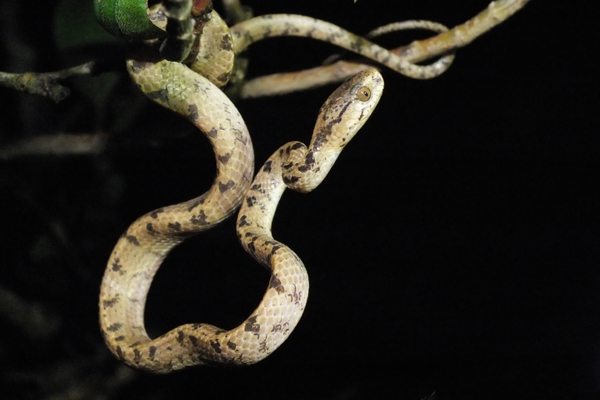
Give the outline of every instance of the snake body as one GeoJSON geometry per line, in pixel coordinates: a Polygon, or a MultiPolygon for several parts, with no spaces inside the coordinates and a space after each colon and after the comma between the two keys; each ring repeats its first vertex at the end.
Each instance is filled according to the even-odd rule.
{"type": "Polygon", "coordinates": [[[370,69],[358,75],[338,88],[323,105],[308,149],[299,142],[289,143],[278,150],[262,168],[250,187],[253,165],[252,145],[245,124],[234,106],[216,86],[179,63],[151,59],[140,56],[126,62],[129,72],[136,84],[153,100],[184,115],[209,137],[216,155],[218,172],[214,184],[205,194],[192,200],[153,211],[137,219],[120,238],[110,257],[101,286],[100,299],[100,325],[105,341],[115,356],[130,366],[153,373],[166,373],[189,366],[217,363],[238,365],[255,363],[266,357],[288,337],[302,315],[308,294],[308,277],[300,259],[286,246],[274,240],[270,232],[271,223],[277,204],[286,184],[299,191],[310,191],[322,181],[342,149],[368,118],[381,96],[384,81],[376,70],[370,69]],[[251,316],[235,329],[225,330],[203,323],[182,325],[155,339],[149,339],[144,326],[144,308],[147,294],[154,275],[169,251],[189,236],[210,228],[231,214],[246,196],[237,222],[238,236],[245,249],[256,259],[271,270],[271,279],[263,299],[251,316]]]}
{"type": "MultiPolygon", "coordinates": [[[[166,373],[192,365],[223,364],[243,365],[259,362],[279,347],[294,329],[305,308],[309,289],[308,276],[301,260],[290,248],[274,239],[270,230],[277,204],[286,187],[302,192],[310,192],[322,182],[342,150],[370,116],[382,93],[384,80],[374,68],[366,69],[343,84],[330,96],[321,109],[309,147],[297,142],[286,143],[270,157],[251,184],[254,166],[252,143],[243,119],[235,107],[219,88],[226,83],[231,73],[234,56],[250,44],[267,37],[291,35],[312,37],[329,42],[374,59],[410,76],[424,78],[441,73],[450,64],[441,62],[442,67],[416,66],[390,56],[388,51],[325,22],[299,16],[272,16],[229,30],[215,11],[208,11],[200,23],[199,32],[190,47],[192,56],[184,64],[163,60],[165,42],[153,40],[143,43],[127,62],[127,69],[133,81],[152,100],[184,116],[204,133],[212,144],[216,157],[217,175],[211,189],[195,199],[155,210],[137,219],[119,239],[108,261],[100,291],[100,325],[105,342],[116,357],[132,367],[154,373],[166,373]],[[149,338],[144,326],[144,311],[147,294],[156,271],[170,251],[189,236],[211,228],[232,214],[242,203],[237,222],[237,235],[246,251],[271,271],[271,278],[264,297],[253,313],[240,326],[227,330],[203,323],[182,325],[155,339],[149,338]],[[273,22],[273,31],[264,28],[268,21],[273,22]]],[[[151,21],[162,28],[170,15],[159,7],[150,13],[151,21]]]]}
{"type": "Polygon", "coordinates": [[[211,143],[216,155],[217,175],[212,186],[206,193],[192,200],[153,211],[137,219],[120,238],[111,254],[101,286],[100,301],[100,324],[106,343],[115,355],[130,365],[155,372],[165,372],[197,361],[189,358],[176,358],[181,355],[174,346],[182,333],[193,328],[188,326],[174,330],[155,340],[149,340],[144,327],[143,317],[146,296],[155,273],[170,250],[190,235],[209,229],[233,213],[238,207],[252,180],[254,165],[253,149],[248,131],[242,118],[236,108],[220,89],[201,76],[179,63],[139,58],[128,59],[127,66],[132,78],[147,96],[159,103],[185,116],[204,133],[211,143]]]}

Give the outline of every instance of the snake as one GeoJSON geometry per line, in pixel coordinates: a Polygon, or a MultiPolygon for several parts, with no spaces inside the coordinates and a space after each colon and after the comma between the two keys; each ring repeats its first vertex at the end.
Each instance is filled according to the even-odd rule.
{"type": "MultiPolygon", "coordinates": [[[[310,192],[324,180],[342,150],[368,119],[380,99],[383,89],[383,79],[377,69],[369,68],[351,78],[336,89],[322,106],[308,147],[300,142],[290,142],[279,148],[265,163],[254,178],[254,154],[250,135],[242,117],[232,102],[220,89],[229,79],[235,54],[252,43],[270,36],[264,33],[264,20],[251,38],[247,29],[232,31],[222,29],[223,21],[211,10],[200,22],[201,31],[188,50],[196,61],[184,63],[164,59],[164,41],[156,38],[133,43],[126,64],[128,73],[135,84],[151,100],[185,117],[207,137],[215,154],[217,173],[212,186],[202,195],[184,202],[160,208],[145,214],[132,223],[120,237],[110,255],[100,288],[99,309],[100,329],[105,342],[115,357],[133,368],[157,374],[163,374],[194,365],[249,365],[260,361],[277,349],[289,336],[302,316],[308,296],[309,285],[307,272],[300,258],[284,244],[274,239],[270,229],[277,205],[286,187],[301,192],[310,192]],[[272,273],[262,300],[246,320],[233,329],[222,329],[206,323],[192,323],[176,327],[158,338],[149,338],[144,325],[145,303],[153,278],[170,251],[187,238],[210,229],[233,214],[241,205],[236,226],[238,239],[249,254],[272,273]],[[193,71],[194,63],[201,73],[193,71]],[[216,72],[207,70],[216,65],[216,72]]],[[[150,18],[158,26],[169,18],[168,12],[158,9],[150,18]]],[[[352,51],[354,38],[344,40],[334,35],[330,40],[352,51]]],[[[404,69],[405,63],[395,63],[397,69],[404,69]]],[[[293,31],[280,31],[275,35],[283,35],[293,31]]],[[[176,47],[186,40],[179,40],[176,47]]]]}
{"type": "Polygon", "coordinates": [[[152,97],[164,104],[185,114],[211,141],[217,160],[217,178],[209,190],[198,198],[152,211],[136,220],[119,239],[109,259],[100,290],[100,326],[105,342],[116,357],[136,369],[159,374],[197,365],[246,365],[255,363],[265,358],[281,345],[295,328],[305,308],[309,287],[307,272],[301,260],[289,247],[274,239],[271,233],[271,224],[279,201],[286,187],[302,192],[310,192],[320,184],[328,173],[342,150],[368,119],[380,99],[383,89],[383,79],[376,69],[368,69],[351,78],[334,91],[321,107],[309,147],[300,142],[290,142],[279,148],[263,165],[252,182],[252,150],[250,138],[242,117],[224,94],[206,79],[179,63],[149,60],[129,60],[126,65],[134,80],[152,97]],[[189,236],[210,228],[229,216],[242,201],[236,225],[237,235],[245,250],[255,259],[271,271],[271,277],[262,301],[247,319],[235,328],[228,330],[204,323],[186,324],[175,328],[160,337],[151,339],[144,328],[144,306],[153,277],[170,250],[189,236]]]}

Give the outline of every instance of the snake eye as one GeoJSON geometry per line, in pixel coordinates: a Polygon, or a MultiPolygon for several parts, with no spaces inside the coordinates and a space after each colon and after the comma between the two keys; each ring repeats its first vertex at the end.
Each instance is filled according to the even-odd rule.
{"type": "Polygon", "coordinates": [[[369,88],[365,86],[361,86],[356,93],[358,100],[365,102],[370,99],[371,95],[371,92],[369,88]]]}

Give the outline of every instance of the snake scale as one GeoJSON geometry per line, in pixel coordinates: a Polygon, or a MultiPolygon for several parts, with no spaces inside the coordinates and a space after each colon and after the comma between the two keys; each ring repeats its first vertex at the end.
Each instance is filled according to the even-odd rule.
{"type": "MultiPolygon", "coordinates": [[[[214,364],[242,365],[256,363],[272,353],[293,331],[305,308],[309,289],[307,272],[298,256],[289,248],[273,238],[270,230],[277,204],[286,187],[302,192],[309,192],[319,185],[328,173],[342,150],[367,120],[380,99],[383,89],[383,79],[377,70],[368,68],[344,83],[334,91],[321,108],[309,147],[298,141],[287,143],[272,155],[253,179],[254,159],[252,144],[246,125],[236,108],[219,87],[227,82],[233,63],[233,56],[252,43],[268,37],[292,35],[305,36],[327,41],[374,59],[403,73],[420,79],[437,75],[447,68],[451,59],[427,66],[415,66],[402,61],[385,50],[330,24],[304,17],[283,15],[250,20],[229,32],[214,10],[203,23],[203,33],[191,50],[195,58],[189,65],[165,60],[158,50],[160,43],[156,40],[143,43],[133,50],[126,64],[132,80],[152,100],[184,116],[206,135],[216,155],[217,175],[210,190],[195,199],[158,209],[144,215],[131,224],[118,241],[110,256],[100,290],[100,326],[105,342],[116,357],[132,367],[154,373],[168,373],[188,366],[214,364]],[[169,252],[188,237],[211,228],[235,212],[241,204],[236,226],[238,239],[248,253],[272,273],[263,299],[253,313],[237,327],[227,330],[204,323],[182,325],[157,338],[151,339],[144,328],[144,311],[146,299],[153,277],[169,252]],[[190,68],[202,71],[201,75],[190,68]]],[[[160,10],[151,18],[158,26],[163,15],[160,10]]]]}

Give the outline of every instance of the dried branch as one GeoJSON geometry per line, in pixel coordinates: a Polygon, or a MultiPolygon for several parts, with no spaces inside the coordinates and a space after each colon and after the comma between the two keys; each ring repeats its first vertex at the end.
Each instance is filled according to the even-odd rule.
{"type": "Polygon", "coordinates": [[[16,90],[48,97],[55,102],[59,102],[65,98],[70,94],[70,89],[59,83],[61,81],[70,77],[80,75],[89,75],[99,73],[99,63],[96,61],[90,61],[83,64],[59,71],[44,73],[24,72],[26,73],[14,73],[0,72],[0,85],[16,89],[16,90]]]}
{"type": "Polygon", "coordinates": [[[43,135],[24,139],[15,143],[0,148],[0,160],[7,160],[22,157],[48,155],[59,156],[89,154],[97,154],[101,153],[105,146],[106,140],[106,135],[100,133],[96,134],[80,134],[76,135],[68,134],[61,134],[43,135]]]}
{"type": "MultiPolygon", "coordinates": [[[[483,34],[503,22],[525,6],[530,0],[498,0],[489,4],[487,8],[468,21],[436,36],[423,40],[392,50],[396,54],[409,62],[418,62],[430,59],[465,46],[483,34]]],[[[263,76],[249,80],[240,87],[237,95],[241,98],[252,98],[266,96],[280,95],[342,81],[372,65],[362,62],[339,61],[331,64],[296,72],[280,73],[263,76]]]]}
{"type": "Polygon", "coordinates": [[[490,3],[486,9],[468,21],[434,37],[420,41],[415,41],[398,52],[399,55],[413,62],[417,62],[426,60],[465,46],[469,44],[477,38],[503,22],[525,6],[530,0],[499,0],[490,3]]]}

